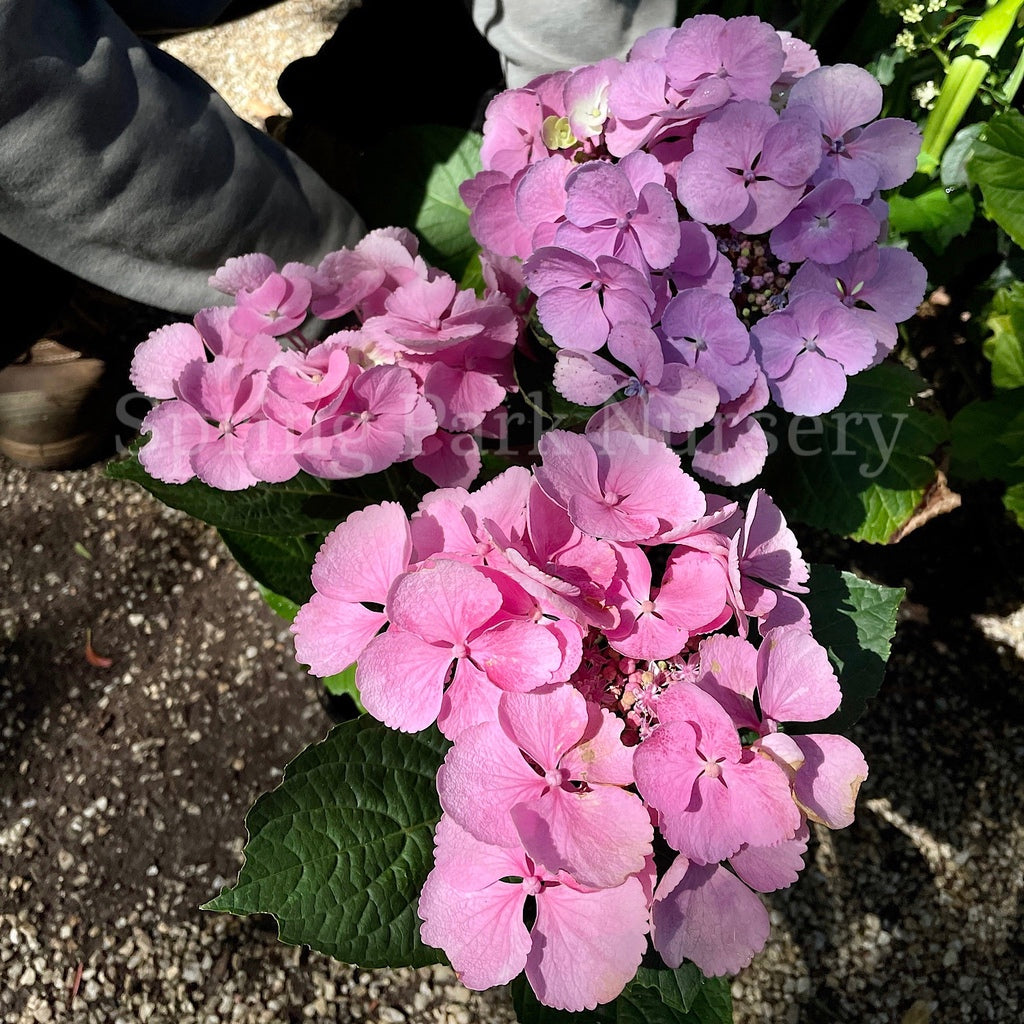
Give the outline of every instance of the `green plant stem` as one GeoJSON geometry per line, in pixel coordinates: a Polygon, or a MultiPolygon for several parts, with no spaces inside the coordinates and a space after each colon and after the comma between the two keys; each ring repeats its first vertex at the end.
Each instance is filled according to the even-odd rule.
{"type": "Polygon", "coordinates": [[[990,68],[991,61],[998,53],[1013,26],[1024,0],[999,0],[975,22],[962,41],[961,48],[967,51],[956,56],[949,66],[938,97],[924,127],[921,152],[918,161],[918,170],[931,175],[937,170],[942,153],[974,98],[990,68]]]}
{"type": "Polygon", "coordinates": [[[1024,52],[1023,50],[1011,74],[1005,82],[1000,98],[1003,103],[1008,107],[1013,101],[1024,79],[1024,52]]]}

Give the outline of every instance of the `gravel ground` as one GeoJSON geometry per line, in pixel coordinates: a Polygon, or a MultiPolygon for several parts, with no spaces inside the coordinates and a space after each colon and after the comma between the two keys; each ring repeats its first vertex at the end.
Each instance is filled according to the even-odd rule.
{"type": "MultiPolygon", "coordinates": [[[[256,796],[277,784],[284,764],[331,727],[315,685],[292,661],[289,636],[211,531],[126,484],[105,479],[101,465],[73,472],[30,472],[0,461],[0,793],[0,1020],[14,1024],[51,1021],[201,1024],[312,1021],[510,1022],[505,993],[470,994],[446,968],[364,972],[276,942],[272,920],[202,913],[197,907],[233,878],[240,865],[244,815],[256,796]],[[85,651],[88,632],[110,667],[91,664],[85,651]]],[[[839,833],[816,832],[800,883],[767,899],[775,926],[767,948],[734,982],[737,1024],[1018,1024],[1024,1013],[1022,879],[1024,820],[1024,534],[1004,517],[996,494],[980,489],[965,495],[964,505],[887,550],[802,538],[808,554],[910,589],[883,691],[853,732],[871,764],[856,824],[839,833]]],[[[283,63],[318,49],[342,6],[327,0],[291,0],[254,16],[162,44],[209,79],[254,124],[285,110],[274,85],[283,63]]]]}

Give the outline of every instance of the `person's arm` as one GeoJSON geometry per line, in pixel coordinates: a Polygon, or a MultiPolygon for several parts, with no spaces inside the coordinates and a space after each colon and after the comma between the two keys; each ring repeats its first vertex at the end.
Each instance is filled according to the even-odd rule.
{"type": "Polygon", "coordinates": [[[315,264],[326,252],[356,243],[365,228],[354,208],[293,154],[237,117],[207,83],[173,58],[136,37],[106,3],[95,0],[0,0],[0,232],[46,259],[116,293],[168,310],[189,313],[224,299],[205,279],[229,257],[255,251],[268,252],[279,264],[296,259],[315,264]]]}
{"type": "Polygon", "coordinates": [[[566,3],[547,0],[466,0],[471,4],[473,20],[479,30],[500,54],[507,84],[511,88],[521,87],[538,75],[596,62],[605,57],[624,58],[633,41],[650,30],[676,24],[677,0],[572,0],[566,3]]]}

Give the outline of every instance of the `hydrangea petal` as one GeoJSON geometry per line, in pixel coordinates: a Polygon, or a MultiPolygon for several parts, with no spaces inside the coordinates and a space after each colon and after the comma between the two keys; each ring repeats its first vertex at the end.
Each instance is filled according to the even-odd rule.
{"type": "Polygon", "coordinates": [[[433,645],[411,633],[393,628],[371,640],[359,659],[355,680],[363,703],[370,715],[392,728],[407,732],[417,732],[428,727],[437,719],[441,706],[442,693],[453,659],[451,647],[433,645]]]}
{"type": "Polygon", "coordinates": [[[770,847],[746,845],[729,858],[730,865],[742,881],[758,892],[769,893],[783,889],[795,883],[804,865],[803,857],[807,850],[809,831],[805,822],[792,838],[770,847]]]}
{"type": "Polygon", "coordinates": [[[766,943],[770,930],[769,916],[759,898],[741,881],[718,864],[689,864],[685,857],[678,857],[658,886],[652,908],[652,934],[655,947],[669,967],[676,968],[689,959],[708,977],[737,973],[749,964],[766,943]]]}
{"type": "Polygon", "coordinates": [[[868,766],[859,748],[846,737],[836,734],[811,734],[794,736],[793,740],[805,758],[803,764],[797,769],[793,784],[795,797],[811,819],[834,829],[844,828],[853,822],[856,799],[862,782],[868,777],[868,766]]]}
{"type": "Polygon", "coordinates": [[[322,678],[338,673],[357,661],[363,650],[387,621],[385,613],[372,611],[360,604],[347,601],[340,601],[318,593],[300,608],[290,627],[295,639],[295,655],[298,662],[308,666],[311,673],[322,678]]]}
{"type": "Polygon", "coordinates": [[[798,629],[780,628],[767,632],[758,651],[758,692],[763,713],[777,722],[797,721],[812,722],[826,718],[838,708],[841,700],[841,690],[825,649],[808,634],[798,629]]]}
{"type": "Polygon", "coordinates": [[[573,791],[554,787],[539,796],[512,808],[511,814],[524,849],[531,858],[552,873],[565,871],[584,887],[604,889],[614,887],[641,870],[652,851],[653,830],[648,812],[637,796],[615,786],[598,785],[591,788],[573,791]]]}
{"type": "Polygon", "coordinates": [[[533,944],[526,963],[527,978],[541,1002],[548,1006],[573,1012],[594,1008],[615,998],[636,973],[646,947],[649,917],[646,898],[639,880],[631,877],[619,887],[591,892],[579,892],[565,885],[545,889],[537,902],[537,918],[533,930],[533,944]]]}
{"type": "Polygon", "coordinates": [[[511,741],[498,724],[492,721],[461,731],[438,772],[437,785],[442,807],[461,826],[482,842],[503,846],[516,846],[520,841],[511,816],[513,806],[535,798],[547,787],[544,779],[528,764],[517,745],[511,741]]]}

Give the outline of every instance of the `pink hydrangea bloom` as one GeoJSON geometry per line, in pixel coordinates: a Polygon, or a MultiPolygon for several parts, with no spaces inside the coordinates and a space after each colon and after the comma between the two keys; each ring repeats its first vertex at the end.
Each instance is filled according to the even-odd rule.
{"type": "Polygon", "coordinates": [[[233,295],[244,290],[255,291],[272,274],[277,272],[276,262],[268,255],[263,253],[251,253],[246,255],[230,258],[207,280],[210,286],[228,295],[233,295]]]}
{"type": "Polygon", "coordinates": [[[477,990],[509,982],[523,971],[542,1004],[567,1011],[590,1009],[614,999],[634,976],[646,947],[649,924],[647,892],[638,877],[630,877],[618,887],[594,890],[582,887],[567,875],[550,873],[536,866],[521,848],[494,846],[480,842],[445,815],[439,822],[435,838],[435,865],[426,881],[418,903],[422,940],[445,951],[463,984],[477,990]],[[535,901],[535,922],[529,930],[523,920],[527,899],[535,901]]]}
{"type": "Polygon", "coordinates": [[[632,783],[632,751],[621,743],[622,722],[591,704],[572,686],[562,685],[550,691],[501,695],[496,721],[485,722],[461,732],[438,773],[438,789],[444,811],[481,841],[512,848],[520,844],[534,863],[552,873],[566,872],[582,885],[593,888],[613,888],[641,870],[650,854],[653,834],[649,816],[638,797],[624,789],[632,783]]]}
{"type": "Polygon", "coordinates": [[[679,457],[663,443],[615,429],[601,435],[583,435],[557,430],[546,433],[538,446],[544,463],[535,470],[537,481],[551,499],[566,509],[574,525],[589,535],[617,541],[654,541],[657,537],[704,513],[704,500],[698,486],[680,467],[679,457]]]}
{"type": "Polygon", "coordinates": [[[274,272],[255,289],[243,288],[236,295],[236,307],[229,320],[233,329],[246,336],[261,334],[280,336],[288,333],[301,325],[306,319],[312,294],[312,287],[309,277],[295,273],[274,272]]]}
{"type": "Polygon", "coordinates": [[[741,745],[732,718],[712,696],[696,686],[684,683],[669,687],[657,702],[659,725],[636,749],[633,763],[637,786],[644,799],[658,811],[660,828],[667,841],[689,859],[702,864],[716,863],[736,853],[744,845],[769,846],[792,837],[801,824],[801,814],[792,798],[786,773],[769,758],[741,745]]]}
{"type": "Polygon", "coordinates": [[[323,677],[339,673],[357,661],[366,645],[388,622],[387,595],[394,580],[408,569],[412,555],[410,526],[402,507],[393,501],[355,511],[328,535],[317,554],[312,570],[312,582],[317,592],[299,610],[291,626],[298,662],[309,666],[311,673],[323,677]]]}
{"type": "Polygon", "coordinates": [[[372,640],[359,659],[357,681],[365,708],[385,724],[403,731],[419,731],[437,720],[442,730],[452,739],[461,729],[493,716],[501,690],[530,690],[553,680],[563,661],[558,637],[542,624],[502,614],[503,594],[496,581],[474,567],[447,559],[437,559],[397,578],[388,595],[389,629],[372,640]],[[451,689],[444,693],[450,678],[451,689]]]}
{"type": "Polygon", "coordinates": [[[240,361],[222,358],[213,362],[197,359],[187,363],[174,385],[178,399],[162,403],[147,414],[141,429],[152,436],[139,453],[140,462],[151,475],[170,483],[182,483],[197,476],[210,486],[229,491],[245,489],[259,482],[247,467],[244,452],[245,438],[259,409],[266,383],[265,375],[251,371],[240,361]]]}

